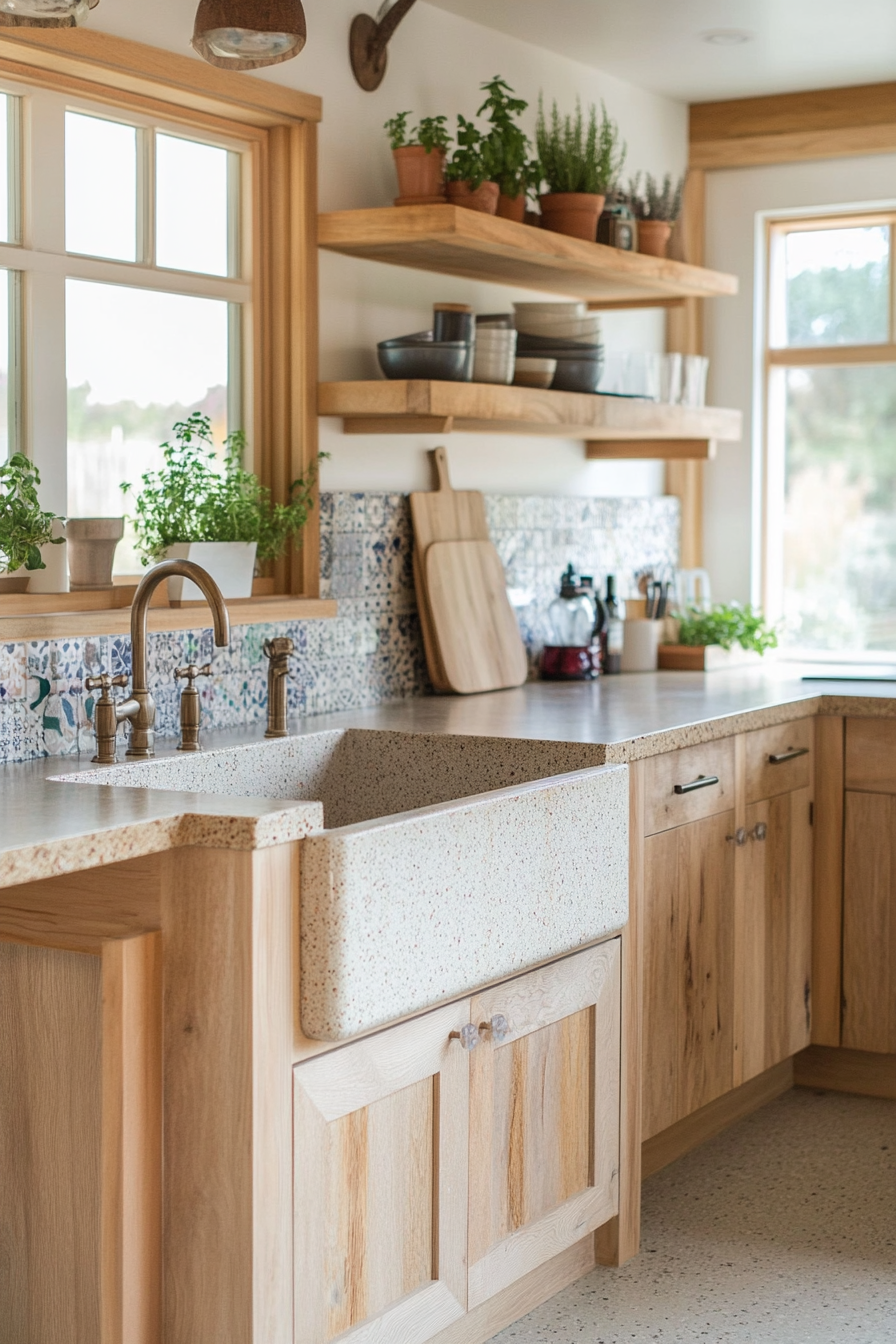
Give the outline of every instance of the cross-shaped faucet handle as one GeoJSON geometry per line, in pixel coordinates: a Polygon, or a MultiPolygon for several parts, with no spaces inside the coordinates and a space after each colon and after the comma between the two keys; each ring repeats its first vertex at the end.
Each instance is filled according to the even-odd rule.
{"type": "Polygon", "coordinates": [[[85,687],[89,690],[100,689],[104,695],[110,694],[113,687],[127,687],[129,679],[125,673],[114,676],[107,673],[103,673],[93,677],[88,677],[85,681],[85,687]]]}
{"type": "Polygon", "coordinates": [[[188,684],[188,688],[192,688],[194,681],[199,677],[207,677],[212,675],[212,668],[210,662],[200,667],[190,662],[190,664],[175,669],[174,676],[176,680],[183,679],[187,680],[188,684]]]}

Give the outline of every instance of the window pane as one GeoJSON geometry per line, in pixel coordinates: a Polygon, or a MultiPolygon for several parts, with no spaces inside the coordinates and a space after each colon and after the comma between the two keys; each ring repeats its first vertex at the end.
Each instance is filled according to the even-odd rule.
{"type": "Polygon", "coordinates": [[[156,178],[157,182],[156,255],[157,264],[162,267],[225,276],[229,274],[228,219],[229,214],[228,161],[232,156],[225,149],[159,133],[156,137],[156,178]]]}
{"type": "Polygon", "coordinates": [[[896,365],[871,367],[803,368],[786,371],[786,455],[784,537],[784,608],[788,644],[819,650],[896,650],[896,365]]]}
{"type": "Polygon", "coordinates": [[[10,376],[10,335],[13,285],[15,277],[8,271],[0,269],[0,460],[5,460],[16,448],[10,429],[14,416],[14,382],[10,376]]]}
{"type": "Polygon", "coordinates": [[[0,242],[10,243],[19,241],[18,217],[20,157],[18,151],[20,98],[0,94],[0,242]]]}
{"type": "Polygon", "coordinates": [[[66,250],[71,252],[123,261],[137,261],[137,132],[135,127],[79,113],[67,112],[65,146],[66,192],[66,250]]]}
{"type": "MultiPolygon", "coordinates": [[[[114,516],[133,512],[134,495],[122,496],[119,486],[126,481],[139,489],[142,473],[162,466],[161,443],[170,438],[173,424],[196,409],[211,416],[216,443],[222,441],[227,431],[228,347],[228,304],[224,301],[190,297],[68,279],[66,286],[67,314],[68,444],[68,511],[70,516],[114,516]]],[[[116,573],[137,573],[141,567],[130,527],[116,554],[116,573]]]]}
{"type": "Polygon", "coordinates": [[[785,247],[787,331],[787,344],[801,346],[880,343],[888,340],[889,272],[889,226],[823,230],[788,233],[785,247]]]}

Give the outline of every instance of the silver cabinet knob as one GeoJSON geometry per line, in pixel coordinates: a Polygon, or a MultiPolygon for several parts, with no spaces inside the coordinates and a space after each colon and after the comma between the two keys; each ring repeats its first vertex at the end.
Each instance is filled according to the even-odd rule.
{"type": "Polygon", "coordinates": [[[449,1036],[449,1040],[458,1040],[463,1050],[469,1051],[477,1047],[480,1043],[480,1038],[479,1029],[474,1023],[468,1023],[459,1030],[451,1032],[449,1036]]]}
{"type": "Polygon", "coordinates": [[[490,1020],[479,1024],[479,1032],[485,1034],[490,1034],[493,1041],[498,1044],[502,1043],[512,1034],[512,1029],[505,1015],[501,1014],[494,1014],[490,1020]]]}
{"type": "Polygon", "coordinates": [[[739,847],[743,846],[747,843],[748,835],[745,827],[738,827],[734,834],[726,836],[726,841],[735,843],[739,847]]]}
{"type": "Polygon", "coordinates": [[[758,822],[750,833],[750,838],[760,842],[765,841],[767,837],[768,828],[765,822],[758,822]]]}

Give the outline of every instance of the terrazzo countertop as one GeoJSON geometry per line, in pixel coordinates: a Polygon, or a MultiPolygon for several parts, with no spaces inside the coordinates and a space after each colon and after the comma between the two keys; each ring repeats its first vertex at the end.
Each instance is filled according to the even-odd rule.
{"type": "MultiPolygon", "coordinates": [[[[802,682],[796,667],[774,666],[737,672],[633,674],[587,684],[531,683],[519,689],[469,697],[419,697],[373,708],[294,720],[290,730],[299,734],[358,728],[581,744],[595,749],[580,765],[624,763],[713,739],[817,713],[896,717],[896,683],[802,682]]],[[[318,804],[105,786],[92,788],[58,782],[53,776],[93,769],[88,758],[64,757],[0,766],[0,887],[79,870],[185,844],[257,848],[297,839],[321,829],[324,817],[318,804]]],[[[255,724],[248,730],[204,734],[207,749],[259,740],[263,730],[255,724]]]]}

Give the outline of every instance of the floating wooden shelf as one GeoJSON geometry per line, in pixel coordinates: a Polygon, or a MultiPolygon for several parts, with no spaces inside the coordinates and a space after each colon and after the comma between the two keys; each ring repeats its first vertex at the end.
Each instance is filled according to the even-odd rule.
{"type": "Polygon", "coordinates": [[[576,297],[590,302],[592,307],[666,306],[687,299],[736,295],[738,287],[737,277],[676,261],[625,251],[445,204],[343,211],[320,215],[318,225],[319,246],[347,255],[411,268],[576,297]]]}
{"type": "MultiPolygon", "coordinates": [[[[130,605],[89,609],[83,594],[39,594],[0,598],[0,641],[126,634],[130,629],[130,605]],[[73,599],[82,599],[77,610],[73,599]],[[25,605],[30,599],[33,605],[30,611],[25,605]]],[[[338,612],[336,601],[287,596],[276,596],[227,601],[232,626],[296,620],[334,618],[338,612]]],[[[149,631],[168,631],[203,628],[211,624],[210,612],[205,602],[188,602],[175,609],[166,605],[152,605],[148,613],[149,631]]]]}
{"type": "Polygon", "coordinates": [[[457,382],[396,380],[321,383],[317,407],[320,415],[342,417],[346,434],[394,434],[447,433],[456,431],[522,434],[585,439],[589,457],[700,458],[711,457],[715,441],[738,441],[741,435],[742,415],[736,410],[668,405],[645,400],[544,390],[504,385],[457,382]]]}

